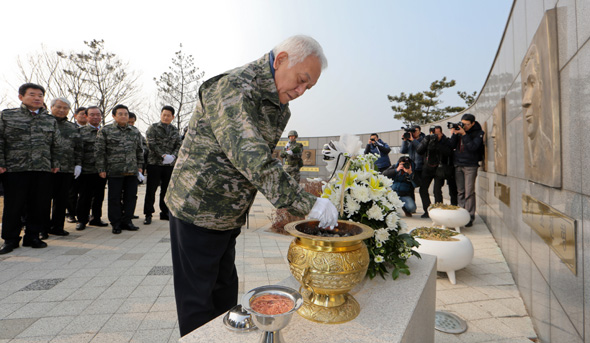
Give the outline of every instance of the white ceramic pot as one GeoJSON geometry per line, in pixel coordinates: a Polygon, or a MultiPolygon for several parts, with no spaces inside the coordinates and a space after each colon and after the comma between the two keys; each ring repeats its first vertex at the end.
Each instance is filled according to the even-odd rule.
{"type": "Polygon", "coordinates": [[[462,208],[454,209],[449,209],[433,208],[428,211],[429,215],[432,220],[434,225],[440,225],[443,229],[450,228],[455,228],[460,233],[460,227],[466,225],[470,220],[470,215],[468,211],[462,208]]]}
{"type": "Polygon", "coordinates": [[[473,245],[469,239],[462,234],[458,234],[451,237],[458,240],[456,241],[442,241],[430,240],[414,237],[420,244],[419,248],[415,248],[416,252],[437,256],[437,271],[446,272],[452,284],[456,284],[455,271],[463,268],[471,263],[474,253],[473,245]]]}

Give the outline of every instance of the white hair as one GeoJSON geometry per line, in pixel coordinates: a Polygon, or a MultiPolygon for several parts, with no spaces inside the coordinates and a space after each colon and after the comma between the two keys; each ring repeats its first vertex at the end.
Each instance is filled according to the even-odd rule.
{"type": "Polygon", "coordinates": [[[276,57],[281,52],[287,52],[289,59],[289,68],[296,64],[301,62],[310,55],[314,55],[319,58],[322,70],[327,67],[328,63],[321,46],[316,40],[311,37],[304,35],[297,35],[288,38],[273,48],[273,52],[276,57]]]}
{"type": "Polygon", "coordinates": [[[55,106],[56,102],[59,101],[60,101],[66,104],[71,108],[71,104],[70,101],[63,97],[57,97],[59,98],[55,98],[51,101],[50,106],[51,107],[55,106]]]}

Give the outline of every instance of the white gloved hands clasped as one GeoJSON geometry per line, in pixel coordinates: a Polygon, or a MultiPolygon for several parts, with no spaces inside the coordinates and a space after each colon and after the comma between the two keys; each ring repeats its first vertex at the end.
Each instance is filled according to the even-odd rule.
{"type": "Polygon", "coordinates": [[[143,176],[142,172],[138,172],[137,179],[138,177],[138,180],[140,183],[144,181],[145,179],[144,174],[143,176]]]}
{"type": "Polygon", "coordinates": [[[285,152],[289,155],[293,155],[293,151],[289,150],[288,150],[285,152]]]}
{"type": "Polygon", "coordinates": [[[316,219],[320,221],[319,225],[322,229],[328,227],[333,228],[338,225],[338,212],[337,208],[333,205],[329,199],[325,198],[317,198],[315,203],[308,215],[308,219],[316,219]]]}
{"type": "Polygon", "coordinates": [[[167,165],[168,164],[172,164],[174,161],[176,156],[172,155],[164,154],[166,155],[162,155],[163,159],[163,164],[167,165]]]}
{"type": "Polygon", "coordinates": [[[78,165],[76,167],[75,165],[74,172],[74,178],[76,179],[80,176],[82,169],[82,167],[78,165]]]}

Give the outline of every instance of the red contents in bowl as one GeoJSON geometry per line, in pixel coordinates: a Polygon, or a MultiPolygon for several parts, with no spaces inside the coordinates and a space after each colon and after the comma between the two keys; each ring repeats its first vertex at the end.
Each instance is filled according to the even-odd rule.
{"type": "Polygon", "coordinates": [[[292,309],[295,303],[289,298],[285,296],[273,294],[265,294],[257,297],[250,302],[250,306],[252,310],[258,313],[266,315],[276,315],[280,314],[285,313],[292,309]]]}

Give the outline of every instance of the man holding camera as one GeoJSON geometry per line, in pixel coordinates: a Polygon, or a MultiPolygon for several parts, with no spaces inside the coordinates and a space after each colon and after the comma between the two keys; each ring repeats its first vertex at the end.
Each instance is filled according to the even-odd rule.
{"type": "Polygon", "coordinates": [[[428,199],[428,206],[430,206],[430,201],[428,191],[430,184],[434,179],[434,190],[435,203],[443,203],[442,190],[445,180],[447,181],[452,204],[457,206],[457,192],[454,174],[454,167],[452,163],[453,151],[449,145],[449,138],[442,134],[442,126],[433,126],[430,130],[430,135],[426,136],[418,148],[418,153],[424,156],[424,161],[420,192],[422,199],[428,199]]]}
{"type": "Polygon", "coordinates": [[[455,180],[456,179],[458,195],[458,205],[469,211],[471,218],[470,222],[465,227],[472,227],[475,216],[476,201],[475,194],[475,181],[480,162],[483,158],[484,146],[483,138],[484,134],[480,124],[476,121],[473,114],[466,113],[462,117],[460,123],[455,124],[449,123],[452,134],[449,142],[449,146],[454,149],[455,180]]]}
{"type": "Polygon", "coordinates": [[[368,142],[365,149],[364,154],[372,153],[380,156],[375,163],[376,167],[377,167],[379,172],[381,173],[391,166],[391,163],[388,154],[390,153],[391,149],[388,144],[384,142],[380,139],[376,133],[372,133],[368,142]]]}
{"type": "Polygon", "coordinates": [[[416,208],[415,202],[412,196],[414,193],[414,180],[415,174],[412,169],[413,162],[408,156],[401,156],[395,166],[392,166],[383,172],[383,175],[393,180],[392,190],[399,196],[400,200],[404,202],[402,209],[407,217],[412,217],[412,212],[415,212],[416,208]]]}
{"type": "MultiPolygon", "coordinates": [[[[418,125],[414,125],[407,128],[404,128],[405,132],[402,138],[403,141],[400,152],[403,154],[408,154],[415,165],[414,174],[414,182],[419,188],[421,184],[423,164],[423,158],[417,151],[418,148],[425,136],[421,131],[421,127],[418,125]]],[[[425,205],[430,203],[430,201],[426,189],[426,197],[421,191],[420,194],[424,211],[422,218],[429,218],[428,213],[428,206],[425,205]]],[[[413,193],[411,197],[415,197],[413,193]]]]}

